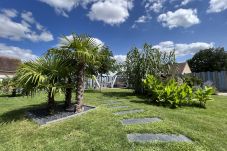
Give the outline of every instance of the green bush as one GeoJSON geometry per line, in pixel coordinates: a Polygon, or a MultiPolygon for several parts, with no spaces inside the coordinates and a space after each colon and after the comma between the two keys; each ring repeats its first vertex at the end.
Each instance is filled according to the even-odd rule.
{"type": "Polygon", "coordinates": [[[184,83],[187,83],[190,87],[197,86],[201,86],[203,83],[202,79],[199,78],[195,76],[191,75],[190,75],[186,74],[188,75],[183,75],[182,78],[184,83]]]}
{"type": "Polygon", "coordinates": [[[211,98],[211,96],[214,92],[213,88],[212,87],[208,87],[206,85],[204,89],[201,88],[196,90],[198,91],[195,92],[194,99],[195,100],[199,101],[200,105],[200,107],[204,107],[205,109],[206,102],[210,100],[214,100],[211,98]]]}
{"type": "Polygon", "coordinates": [[[200,103],[200,107],[205,107],[206,101],[211,99],[210,98],[210,94],[212,93],[212,88],[208,87],[205,87],[205,89],[199,89],[195,91],[194,92],[192,88],[187,83],[179,84],[173,79],[170,80],[166,83],[161,82],[159,79],[152,75],[148,75],[144,81],[143,79],[144,88],[145,86],[146,93],[150,99],[152,101],[164,106],[169,105],[173,108],[184,105],[190,105],[194,103],[195,101],[200,103]],[[203,98],[199,96],[200,95],[204,96],[203,97],[203,98]]]}

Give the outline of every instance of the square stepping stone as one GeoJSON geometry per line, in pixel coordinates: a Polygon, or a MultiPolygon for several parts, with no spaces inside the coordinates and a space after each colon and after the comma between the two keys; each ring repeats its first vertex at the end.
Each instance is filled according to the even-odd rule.
{"type": "Polygon", "coordinates": [[[128,137],[129,142],[153,142],[157,141],[162,142],[192,142],[192,140],[187,137],[183,135],[176,135],[170,134],[172,135],[164,134],[127,134],[127,139],[128,137]]]}
{"type": "Polygon", "coordinates": [[[109,101],[111,102],[107,102],[107,105],[112,105],[119,104],[121,102],[115,101],[109,101]]]}
{"type": "Polygon", "coordinates": [[[109,108],[113,109],[117,109],[128,108],[130,106],[112,106],[109,108]]]}
{"type": "Polygon", "coordinates": [[[144,118],[130,119],[125,119],[121,121],[123,125],[138,124],[143,124],[155,122],[161,121],[161,119],[157,117],[153,117],[155,118],[144,118]]]}
{"type": "Polygon", "coordinates": [[[143,112],[145,110],[141,109],[139,110],[130,110],[118,112],[113,113],[116,115],[120,115],[129,114],[143,112]]]}

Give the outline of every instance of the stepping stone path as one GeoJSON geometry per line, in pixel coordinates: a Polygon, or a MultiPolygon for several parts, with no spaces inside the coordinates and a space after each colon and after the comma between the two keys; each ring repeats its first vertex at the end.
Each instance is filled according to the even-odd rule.
{"type": "MultiPolygon", "coordinates": [[[[128,137],[129,142],[157,142],[155,141],[162,142],[187,142],[192,143],[192,140],[187,137],[183,135],[165,134],[140,134],[136,133],[134,134],[127,134],[127,139],[128,137]]],[[[145,118],[129,119],[125,119],[121,121],[123,125],[138,124],[143,124],[157,122],[162,121],[161,119],[157,117],[152,117],[154,118],[145,118]]],[[[136,109],[132,110],[129,110],[117,112],[113,113],[116,115],[122,115],[136,113],[142,112],[145,110],[141,109],[136,109]]],[[[117,109],[126,108],[129,106],[110,106],[112,105],[121,103],[116,101],[112,101],[108,103],[108,104],[111,109],[117,109]]]]}
{"type": "Polygon", "coordinates": [[[127,137],[130,143],[131,142],[152,142],[156,141],[167,142],[192,142],[191,139],[190,139],[183,135],[175,135],[159,134],[128,134],[127,137]]]}
{"type": "Polygon", "coordinates": [[[123,125],[138,124],[143,124],[156,122],[161,121],[163,121],[159,118],[156,117],[152,118],[145,118],[131,119],[126,119],[121,121],[123,125]]]}
{"type": "Polygon", "coordinates": [[[118,112],[113,113],[116,115],[122,115],[126,114],[137,113],[145,111],[142,109],[136,109],[138,110],[134,109],[136,110],[130,110],[118,112]]]}
{"type": "Polygon", "coordinates": [[[110,101],[112,102],[108,102],[107,105],[111,105],[120,104],[120,102],[114,101],[110,101]]]}
{"type": "Polygon", "coordinates": [[[109,108],[113,109],[117,109],[128,108],[130,106],[113,106],[109,108]]]}

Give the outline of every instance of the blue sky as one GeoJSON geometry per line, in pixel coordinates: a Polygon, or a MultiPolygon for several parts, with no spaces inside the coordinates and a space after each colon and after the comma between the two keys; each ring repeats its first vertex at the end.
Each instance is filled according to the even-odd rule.
{"type": "Polygon", "coordinates": [[[227,47],[227,0],[0,0],[0,55],[15,57],[25,60],[32,59],[43,54],[48,49],[56,46],[61,41],[60,38],[63,34],[67,36],[74,32],[79,34],[86,33],[110,47],[117,59],[122,60],[133,45],[141,48],[145,42],[154,45],[154,47],[159,48],[163,51],[169,51],[175,48],[178,62],[184,61],[189,58],[200,49],[212,47],[227,47]]]}

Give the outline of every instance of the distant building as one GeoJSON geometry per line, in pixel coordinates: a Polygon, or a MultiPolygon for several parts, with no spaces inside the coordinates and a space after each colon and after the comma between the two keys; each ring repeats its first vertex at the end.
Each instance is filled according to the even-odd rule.
{"type": "Polygon", "coordinates": [[[192,73],[192,72],[188,63],[186,62],[182,63],[177,63],[178,70],[177,70],[179,75],[180,73],[181,75],[186,74],[192,73]]]}
{"type": "Polygon", "coordinates": [[[175,74],[182,75],[192,73],[191,69],[190,68],[190,67],[187,62],[183,62],[185,63],[177,63],[176,66],[177,67],[176,70],[177,73],[175,74]]]}
{"type": "Polygon", "coordinates": [[[17,69],[21,63],[21,61],[19,59],[11,58],[0,56],[0,82],[3,79],[8,78],[12,78],[15,74],[17,69]]]}

